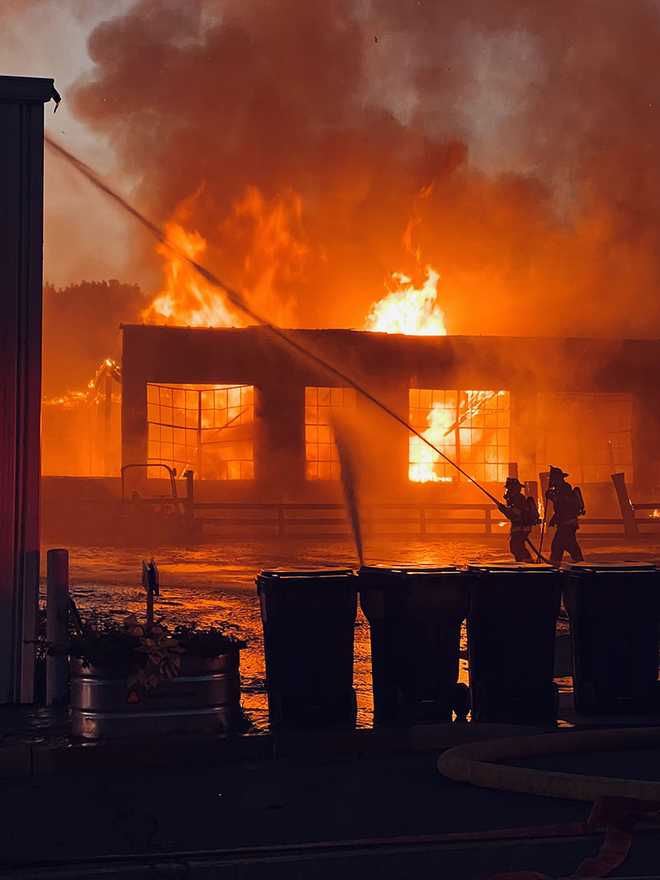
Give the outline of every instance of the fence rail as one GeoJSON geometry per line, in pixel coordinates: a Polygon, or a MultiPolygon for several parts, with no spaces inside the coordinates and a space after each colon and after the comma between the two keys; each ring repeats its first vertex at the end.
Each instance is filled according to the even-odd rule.
{"type": "MultiPolygon", "coordinates": [[[[141,498],[140,504],[174,508],[190,528],[191,535],[219,529],[251,531],[266,529],[267,536],[288,537],[337,537],[349,534],[350,529],[344,506],[338,503],[200,501],[194,495],[192,473],[188,472],[185,498],[141,498]]],[[[363,504],[360,510],[361,527],[365,535],[418,537],[465,536],[506,534],[508,522],[493,503],[393,501],[363,504]]],[[[635,504],[630,499],[623,473],[611,475],[621,517],[584,517],[581,522],[583,536],[601,538],[622,536],[631,539],[660,534],[660,517],[654,514],[660,503],[643,502],[635,504]],[[650,515],[636,516],[640,511],[653,511],[650,515]]],[[[132,504],[134,500],[125,498],[125,503],[132,504]]]]}
{"type": "MultiPolygon", "coordinates": [[[[473,536],[481,534],[487,536],[507,533],[508,522],[494,505],[474,503],[437,503],[392,502],[362,505],[360,513],[362,530],[366,535],[390,536],[397,535],[440,536],[444,534],[473,536]],[[452,513],[475,514],[452,516],[452,513]]],[[[201,524],[204,531],[220,529],[269,529],[279,537],[308,536],[311,528],[318,537],[330,536],[337,537],[349,533],[349,525],[343,505],[330,503],[195,502],[192,511],[195,521],[201,524]]],[[[626,535],[624,518],[610,517],[589,517],[581,520],[584,537],[608,537],[626,535]],[[608,527],[608,531],[593,531],[593,527],[608,527]]],[[[660,534],[660,518],[638,517],[634,519],[640,534],[660,534]]]]}

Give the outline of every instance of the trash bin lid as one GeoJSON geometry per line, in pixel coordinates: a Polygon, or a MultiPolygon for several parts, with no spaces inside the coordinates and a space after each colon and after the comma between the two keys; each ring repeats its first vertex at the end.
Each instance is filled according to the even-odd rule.
{"type": "Polygon", "coordinates": [[[320,569],[316,570],[302,569],[273,569],[271,570],[261,570],[257,576],[257,580],[263,579],[264,580],[277,581],[303,579],[311,579],[353,577],[354,573],[352,569],[320,569]]]}
{"type": "Polygon", "coordinates": [[[447,566],[395,566],[377,565],[375,566],[363,566],[358,570],[358,574],[362,576],[379,575],[408,576],[450,574],[462,573],[462,569],[455,565],[447,566]]]}
{"type": "Polygon", "coordinates": [[[553,566],[548,564],[520,563],[495,563],[489,564],[473,563],[468,565],[468,571],[485,574],[509,574],[513,573],[530,574],[543,574],[556,573],[557,569],[553,566]]]}
{"type": "Polygon", "coordinates": [[[623,562],[621,563],[583,563],[562,563],[562,570],[572,573],[582,573],[591,575],[598,574],[606,574],[629,573],[639,572],[646,573],[659,571],[658,567],[652,563],[623,562]]]}

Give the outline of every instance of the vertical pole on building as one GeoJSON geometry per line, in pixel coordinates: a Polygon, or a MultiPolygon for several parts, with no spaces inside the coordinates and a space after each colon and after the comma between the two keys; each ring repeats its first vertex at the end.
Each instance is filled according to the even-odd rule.
{"type": "Polygon", "coordinates": [[[616,471],[615,455],[614,448],[614,444],[612,439],[608,439],[607,441],[609,461],[612,472],[616,471]]]}
{"type": "Polygon", "coordinates": [[[104,378],[104,428],[103,439],[104,461],[104,476],[111,476],[111,450],[112,428],[112,377],[110,371],[106,368],[104,378]]]}
{"type": "Polygon", "coordinates": [[[198,389],[197,412],[197,470],[198,478],[201,478],[202,470],[202,458],[203,452],[202,445],[203,441],[202,432],[202,391],[198,389]]]}
{"type": "Polygon", "coordinates": [[[69,584],[69,558],[68,551],[64,549],[50,549],[47,554],[47,592],[46,596],[47,618],[47,641],[56,651],[47,657],[47,682],[46,693],[48,706],[61,704],[66,701],[68,670],[68,658],[65,652],[65,648],[68,638],[69,584]]]}
{"type": "Polygon", "coordinates": [[[88,399],[87,404],[87,425],[88,447],[88,476],[93,476],[93,454],[95,438],[94,430],[95,420],[93,417],[92,407],[96,406],[95,402],[88,399]]]}
{"type": "MultiPolygon", "coordinates": [[[[456,420],[456,426],[454,434],[455,442],[455,449],[456,461],[459,465],[462,463],[461,448],[460,422],[461,416],[461,403],[465,398],[465,405],[467,409],[468,402],[464,391],[457,391],[457,397],[456,420]]],[[[463,478],[461,476],[457,471],[456,480],[459,481],[463,478]]]]}
{"type": "Polygon", "coordinates": [[[0,426],[0,704],[34,701],[34,659],[38,617],[39,553],[40,418],[41,388],[43,205],[43,104],[56,96],[52,79],[0,76],[0,293],[0,411],[2,415],[0,426]]]}
{"type": "Polygon", "coordinates": [[[508,462],[508,476],[517,479],[519,475],[518,462],[508,462]]]}

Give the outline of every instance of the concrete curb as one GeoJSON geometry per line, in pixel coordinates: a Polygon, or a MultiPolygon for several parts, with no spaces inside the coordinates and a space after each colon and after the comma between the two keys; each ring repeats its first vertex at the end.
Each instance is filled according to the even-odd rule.
{"type": "Polygon", "coordinates": [[[171,767],[174,761],[180,766],[211,766],[229,763],[250,762],[287,758],[319,761],[412,752],[439,751],[480,740],[547,733],[548,728],[490,724],[447,724],[374,730],[304,732],[251,735],[225,738],[192,736],[144,740],[135,738],[107,741],[47,744],[43,742],[8,745],[0,748],[0,778],[30,777],[42,775],[111,772],[118,769],[171,767]]]}
{"type": "MultiPolygon", "coordinates": [[[[112,857],[84,860],[68,864],[51,864],[16,866],[12,872],[0,871],[0,880],[12,880],[19,875],[24,880],[72,880],[124,878],[151,880],[158,878],[213,880],[250,880],[319,877],[324,879],[335,877],[338,869],[348,877],[369,876],[377,869],[381,877],[430,875],[429,869],[448,877],[489,876],[495,863],[511,863],[514,850],[531,862],[541,857],[543,862],[552,851],[568,864],[594,849],[594,840],[601,834],[595,834],[518,840],[513,833],[510,839],[456,842],[439,839],[401,844],[386,838],[376,845],[364,846],[358,841],[337,841],[337,847],[319,844],[265,848],[260,852],[221,850],[214,852],[167,853],[130,857],[112,857]],[[389,870],[394,859],[400,862],[399,869],[393,876],[389,870]]],[[[656,831],[640,830],[636,835],[638,845],[644,842],[652,855],[655,851],[656,831]]],[[[643,880],[660,880],[655,868],[653,874],[643,874],[643,880]]]]}
{"type": "MultiPolygon", "coordinates": [[[[0,779],[58,774],[99,773],[122,769],[154,769],[171,767],[174,762],[180,766],[216,766],[231,763],[267,761],[277,759],[311,760],[322,763],[353,758],[422,752],[438,752],[487,740],[516,739],[552,733],[559,737],[581,730],[603,730],[600,723],[564,728],[463,722],[459,723],[433,724],[402,728],[284,732],[229,737],[192,735],[154,739],[130,738],[92,742],[71,741],[10,743],[0,747],[0,779]]],[[[658,725],[658,718],[621,718],[616,725],[621,729],[658,725]]]]}

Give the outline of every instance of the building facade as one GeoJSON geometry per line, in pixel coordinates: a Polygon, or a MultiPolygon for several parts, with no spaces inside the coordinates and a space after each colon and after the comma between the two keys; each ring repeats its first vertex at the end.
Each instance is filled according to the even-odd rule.
{"type": "Polygon", "coordinates": [[[130,325],[123,328],[122,463],[168,464],[181,473],[190,468],[209,493],[230,499],[319,500],[336,496],[339,467],[334,435],[338,422],[351,432],[367,490],[377,498],[417,498],[434,493],[455,493],[468,485],[453,467],[395,421],[391,412],[408,422],[478,481],[491,485],[502,482],[514,464],[521,479],[533,479],[551,463],[563,465],[582,485],[608,482],[610,473],[623,470],[631,484],[650,488],[659,484],[658,422],[660,401],[654,377],[660,342],[648,341],[503,337],[414,337],[341,330],[287,330],[284,339],[264,327],[209,329],[130,325]],[[383,411],[320,361],[328,363],[376,397],[391,413],[383,411]]]}

